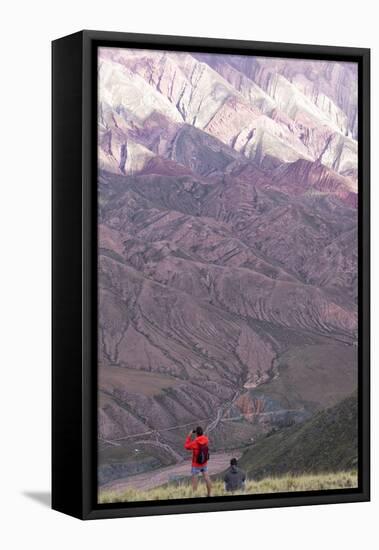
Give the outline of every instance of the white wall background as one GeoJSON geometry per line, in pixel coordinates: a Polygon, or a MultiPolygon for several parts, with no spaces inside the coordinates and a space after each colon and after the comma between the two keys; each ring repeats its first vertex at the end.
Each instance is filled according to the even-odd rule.
{"type": "MultiPolygon", "coordinates": [[[[50,85],[50,40],[83,28],[148,33],[171,34],[367,47],[372,47],[372,98],[375,103],[378,92],[378,66],[379,36],[374,2],[370,0],[319,1],[289,0],[264,1],[224,0],[112,0],[12,1],[2,3],[0,112],[1,166],[0,208],[0,248],[1,256],[0,283],[1,341],[0,440],[2,444],[0,475],[0,542],[4,538],[3,548],[60,549],[87,547],[95,549],[131,547],[192,549],[201,541],[202,546],[214,549],[258,548],[304,550],[341,548],[350,550],[362,545],[372,548],[377,535],[377,523],[379,515],[377,436],[379,399],[373,399],[373,502],[356,504],[99,521],[84,523],[52,511],[45,504],[50,483],[50,85]]],[[[379,236],[376,144],[378,128],[377,111],[374,103],[372,137],[373,255],[373,276],[377,272],[378,256],[375,245],[379,236]]],[[[375,341],[375,328],[379,313],[379,305],[373,312],[373,360],[379,351],[375,341]]],[[[373,303],[378,304],[378,287],[373,278],[373,303]]],[[[373,387],[376,392],[375,360],[373,361],[373,387]]]]}

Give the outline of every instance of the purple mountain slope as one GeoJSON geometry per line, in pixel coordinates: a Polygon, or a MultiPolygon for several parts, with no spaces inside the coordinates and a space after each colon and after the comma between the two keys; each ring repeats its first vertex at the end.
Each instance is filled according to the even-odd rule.
{"type": "Polygon", "coordinates": [[[357,167],[356,73],[354,65],[348,64],[101,48],[99,63],[99,214],[99,427],[100,479],[104,481],[183,460],[183,432],[201,422],[212,435],[213,450],[241,449],[272,428],[304,420],[321,408],[332,405],[351,393],[356,386],[357,292],[357,167]],[[306,380],[312,380],[313,395],[306,380]]]}

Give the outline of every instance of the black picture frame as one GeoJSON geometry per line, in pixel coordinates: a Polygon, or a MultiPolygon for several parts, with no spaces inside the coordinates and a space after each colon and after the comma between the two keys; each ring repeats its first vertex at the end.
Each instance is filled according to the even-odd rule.
{"type": "Polygon", "coordinates": [[[121,33],[85,30],[52,42],[52,109],[53,251],[52,279],[52,508],[81,519],[107,518],[290,506],[366,501],[370,499],[370,243],[369,225],[370,165],[370,49],[339,47],[121,33]],[[97,126],[97,50],[98,46],[121,46],[134,48],[194,51],[349,61],[357,62],[359,74],[359,118],[358,161],[359,183],[358,219],[359,255],[359,342],[358,346],[359,368],[359,487],[355,489],[316,491],[306,493],[253,495],[169,501],[114,504],[97,504],[97,417],[96,412],[97,398],[97,215],[97,126]]]}

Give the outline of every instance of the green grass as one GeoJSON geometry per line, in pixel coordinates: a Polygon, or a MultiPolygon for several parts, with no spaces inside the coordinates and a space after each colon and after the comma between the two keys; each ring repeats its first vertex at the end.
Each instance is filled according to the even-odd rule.
{"type": "MultiPolygon", "coordinates": [[[[242,493],[233,493],[236,494],[259,494],[291,492],[325,490],[351,488],[356,487],[358,483],[356,471],[345,471],[347,472],[329,473],[313,475],[312,474],[293,476],[288,475],[280,477],[268,477],[259,481],[248,481],[246,485],[246,490],[242,493]]],[[[106,490],[99,490],[99,503],[127,502],[136,501],[149,501],[203,497],[207,494],[204,483],[200,480],[199,485],[196,492],[192,492],[191,486],[189,482],[185,482],[167,485],[144,491],[129,489],[125,491],[118,492],[106,490]]],[[[225,492],[222,481],[218,480],[213,482],[213,488],[212,492],[213,496],[223,496],[231,494],[225,492]]]]}

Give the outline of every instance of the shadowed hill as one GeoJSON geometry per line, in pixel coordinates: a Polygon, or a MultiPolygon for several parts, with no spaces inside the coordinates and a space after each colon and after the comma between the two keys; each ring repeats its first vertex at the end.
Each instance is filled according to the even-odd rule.
{"type": "Polygon", "coordinates": [[[269,436],[267,436],[244,454],[240,461],[240,466],[247,471],[249,477],[260,479],[272,475],[282,475],[289,472],[292,474],[308,472],[316,473],[321,472],[333,472],[355,468],[357,464],[357,397],[355,393],[335,406],[320,412],[301,425],[296,425],[269,436]]]}

